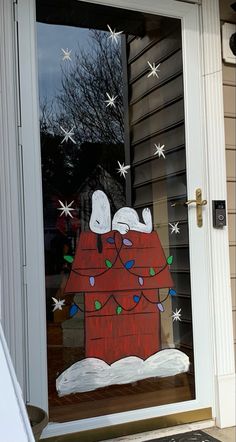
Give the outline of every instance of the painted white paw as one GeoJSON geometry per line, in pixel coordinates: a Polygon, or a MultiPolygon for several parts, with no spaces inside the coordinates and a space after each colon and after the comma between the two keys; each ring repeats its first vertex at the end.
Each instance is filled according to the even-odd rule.
{"type": "Polygon", "coordinates": [[[144,210],[143,208],[142,215],[143,219],[145,224],[150,228],[150,232],[152,229],[152,217],[151,212],[149,208],[145,208],[144,210]]]}
{"type": "Polygon", "coordinates": [[[128,225],[124,223],[125,224],[117,222],[115,230],[117,230],[123,235],[127,233],[128,233],[129,229],[129,226],[128,225]]]}

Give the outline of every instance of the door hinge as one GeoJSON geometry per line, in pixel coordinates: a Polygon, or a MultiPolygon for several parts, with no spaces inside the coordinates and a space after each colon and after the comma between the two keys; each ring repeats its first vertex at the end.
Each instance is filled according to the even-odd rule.
{"type": "Polygon", "coordinates": [[[23,281],[24,287],[27,287],[27,268],[25,264],[24,264],[22,268],[23,268],[23,281]]]}
{"type": "Polygon", "coordinates": [[[22,144],[22,128],[19,124],[17,127],[18,142],[18,146],[20,146],[21,148],[22,144]]]}
{"type": "Polygon", "coordinates": [[[13,13],[14,21],[17,22],[18,22],[18,2],[17,0],[13,0],[13,13]]]}

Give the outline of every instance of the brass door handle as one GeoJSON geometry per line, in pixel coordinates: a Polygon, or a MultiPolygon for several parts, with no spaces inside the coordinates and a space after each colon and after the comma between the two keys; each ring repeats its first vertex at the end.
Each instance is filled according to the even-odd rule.
{"type": "Polygon", "coordinates": [[[174,207],[180,205],[184,205],[188,206],[192,204],[196,204],[197,222],[198,227],[202,227],[203,223],[202,212],[202,207],[208,204],[206,199],[202,200],[202,191],[199,187],[197,190],[196,188],[196,199],[189,200],[185,202],[180,202],[172,203],[171,206],[174,207]]]}
{"type": "Polygon", "coordinates": [[[202,191],[199,187],[197,190],[196,188],[196,199],[194,200],[190,200],[185,202],[185,203],[188,207],[189,205],[195,203],[196,205],[197,223],[198,227],[202,227],[203,223],[202,212],[202,207],[206,205],[207,205],[207,200],[202,200],[202,191]]]}
{"type": "Polygon", "coordinates": [[[203,200],[200,202],[196,200],[190,200],[188,201],[187,201],[183,204],[188,205],[189,205],[193,203],[197,203],[196,204],[201,206],[206,205],[207,205],[207,200],[203,200]]]}
{"type": "Polygon", "coordinates": [[[193,203],[196,203],[197,205],[197,200],[189,200],[187,201],[183,204],[188,205],[189,205],[193,203]]]}

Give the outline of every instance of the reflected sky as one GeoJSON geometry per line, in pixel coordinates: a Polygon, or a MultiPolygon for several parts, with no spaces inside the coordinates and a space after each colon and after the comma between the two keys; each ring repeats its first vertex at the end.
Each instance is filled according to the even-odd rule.
{"type": "Polygon", "coordinates": [[[38,56],[38,72],[39,78],[40,100],[42,100],[46,97],[49,102],[57,95],[61,85],[61,69],[69,69],[71,64],[75,55],[79,48],[88,49],[88,39],[89,31],[88,29],[65,26],[52,25],[37,23],[37,34],[38,56]],[[63,61],[63,54],[61,48],[71,50],[71,57],[72,61],[63,61]]]}

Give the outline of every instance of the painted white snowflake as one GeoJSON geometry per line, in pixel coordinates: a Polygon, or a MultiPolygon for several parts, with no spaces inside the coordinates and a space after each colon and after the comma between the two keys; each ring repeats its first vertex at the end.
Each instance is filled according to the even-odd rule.
{"type": "Polygon", "coordinates": [[[75,145],[76,143],[74,139],[73,140],[74,131],[73,133],[74,125],[69,131],[65,130],[61,125],[60,128],[63,132],[64,133],[64,137],[61,143],[62,145],[64,142],[68,142],[68,140],[71,140],[75,145]]]}
{"type": "Polygon", "coordinates": [[[111,41],[117,43],[118,43],[118,37],[121,33],[122,34],[123,31],[116,32],[115,28],[113,31],[109,25],[106,26],[108,27],[110,34],[109,39],[113,40],[111,41]]]}
{"type": "Polygon", "coordinates": [[[130,170],[130,165],[126,165],[125,167],[124,163],[122,164],[118,161],[119,168],[117,170],[121,177],[122,175],[125,179],[126,177],[126,173],[127,175],[129,168],[130,170]]]}
{"type": "Polygon", "coordinates": [[[160,72],[160,70],[158,69],[160,66],[160,62],[156,67],[155,63],[152,63],[152,65],[149,61],[147,62],[150,68],[150,71],[148,75],[147,74],[147,78],[151,77],[152,76],[157,76],[155,77],[159,78],[158,72],[160,72]]]}
{"type": "Polygon", "coordinates": [[[175,233],[176,234],[180,234],[180,228],[178,226],[179,222],[177,222],[173,224],[171,223],[169,223],[169,224],[171,228],[171,234],[175,233]]]}
{"type": "Polygon", "coordinates": [[[173,318],[173,322],[177,321],[181,321],[181,309],[177,310],[177,308],[175,312],[171,312],[174,314],[171,316],[173,318]]]}
{"type": "Polygon", "coordinates": [[[65,304],[65,300],[59,300],[53,297],[52,296],[53,303],[54,301],[53,307],[54,305],[53,312],[57,310],[62,310],[62,308],[65,304]]]}
{"type": "Polygon", "coordinates": [[[162,147],[160,143],[157,144],[159,145],[155,144],[154,145],[156,149],[156,152],[155,150],[154,155],[158,155],[159,159],[162,156],[165,160],[165,156],[164,151],[165,145],[162,145],[162,147]]]}
{"type": "Polygon", "coordinates": [[[115,102],[115,101],[117,98],[117,96],[110,96],[107,92],[106,94],[108,98],[109,99],[105,100],[105,102],[106,104],[107,102],[106,107],[116,107],[115,102]]]}
{"type": "Polygon", "coordinates": [[[71,203],[67,204],[67,200],[64,205],[64,203],[61,202],[63,201],[58,200],[61,206],[62,207],[56,209],[62,211],[61,215],[60,215],[61,217],[64,213],[66,217],[69,216],[72,218],[73,218],[72,214],[70,212],[75,210],[75,209],[71,207],[74,202],[73,200],[71,203]]]}
{"type": "Polygon", "coordinates": [[[62,54],[63,52],[63,56],[62,60],[64,61],[68,60],[71,61],[71,57],[70,57],[72,50],[70,50],[67,48],[65,49],[61,48],[62,54]]]}

